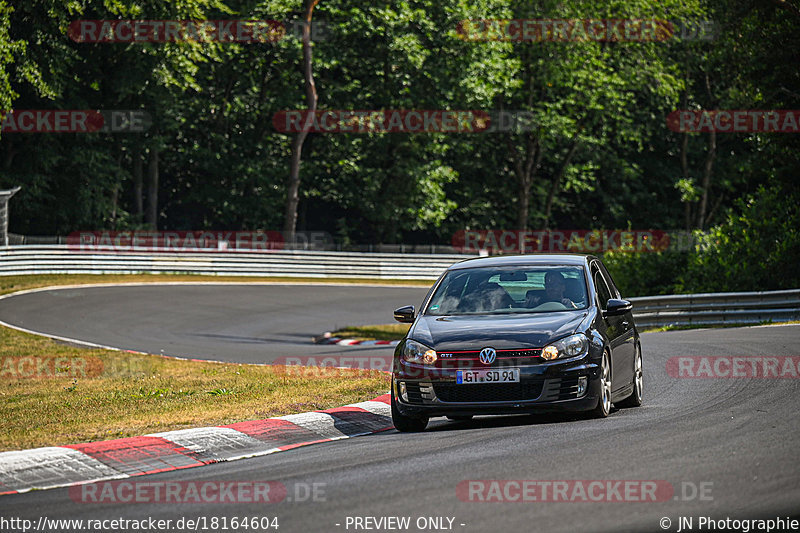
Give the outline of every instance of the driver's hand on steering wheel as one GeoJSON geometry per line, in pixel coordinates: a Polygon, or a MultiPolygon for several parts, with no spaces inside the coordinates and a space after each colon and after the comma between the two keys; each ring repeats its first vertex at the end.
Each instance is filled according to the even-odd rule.
{"type": "Polygon", "coordinates": [[[577,305],[568,298],[567,299],[566,297],[561,299],[560,303],[566,307],[570,309],[576,309],[577,305]]]}
{"type": "Polygon", "coordinates": [[[534,298],[526,299],[526,307],[531,308],[532,308],[536,307],[542,303],[542,298],[540,297],[532,297],[534,298]]]}

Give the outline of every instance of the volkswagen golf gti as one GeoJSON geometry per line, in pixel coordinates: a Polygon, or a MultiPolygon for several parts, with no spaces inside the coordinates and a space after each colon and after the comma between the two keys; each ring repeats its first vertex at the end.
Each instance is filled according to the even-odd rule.
{"type": "Polygon", "coordinates": [[[431,417],[444,416],[454,420],[468,419],[476,415],[529,413],[560,410],[583,411],[601,419],[609,415],[612,407],[636,407],[642,405],[642,354],[639,337],[632,315],[632,304],[623,298],[601,261],[594,256],[566,254],[489,257],[466,260],[448,268],[429,291],[418,313],[412,305],[394,311],[396,321],[412,324],[405,338],[396,346],[392,373],[391,404],[394,426],[400,431],[423,431],[431,417]]]}

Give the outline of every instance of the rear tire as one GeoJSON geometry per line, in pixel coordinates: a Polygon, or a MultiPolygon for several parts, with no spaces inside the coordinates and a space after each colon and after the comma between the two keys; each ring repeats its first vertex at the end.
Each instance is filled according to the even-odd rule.
{"type": "Polygon", "coordinates": [[[590,412],[591,418],[605,418],[609,415],[611,408],[611,390],[612,392],[610,357],[608,352],[604,352],[600,370],[600,380],[601,390],[597,406],[590,412]]]}
{"type": "Polygon", "coordinates": [[[404,415],[398,410],[394,393],[392,389],[391,398],[391,414],[394,427],[400,432],[419,432],[424,431],[430,418],[424,417],[419,418],[415,417],[411,417],[404,415]]]}
{"type": "Polygon", "coordinates": [[[637,347],[634,366],[634,389],[629,397],[616,404],[618,407],[627,408],[638,407],[642,405],[643,391],[643,373],[641,349],[639,345],[637,347]]]}

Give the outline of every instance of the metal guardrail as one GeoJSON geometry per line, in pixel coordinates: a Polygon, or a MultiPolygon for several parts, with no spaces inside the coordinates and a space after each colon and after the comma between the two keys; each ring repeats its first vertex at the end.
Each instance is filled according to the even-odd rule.
{"type": "Polygon", "coordinates": [[[705,325],[750,324],[800,320],[800,289],[775,291],[749,292],[711,293],[643,297],[630,299],[634,305],[633,313],[637,326],[641,328],[671,325],[705,325]]]}
{"type": "MultiPolygon", "coordinates": [[[[0,275],[49,274],[121,274],[144,273],[184,273],[206,275],[329,278],[333,277],[385,279],[434,280],[450,265],[470,257],[460,254],[445,255],[439,254],[377,253],[309,251],[280,251],[160,252],[93,252],[70,249],[64,245],[25,245],[0,247],[0,275]]],[[[670,325],[705,325],[748,324],[800,320],[800,289],[778,291],[717,293],[655,296],[632,298],[636,323],[640,328],[670,325]]]]}
{"type": "Polygon", "coordinates": [[[201,275],[306,277],[333,277],[426,280],[435,280],[449,265],[471,257],[463,255],[371,253],[286,250],[262,251],[176,252],[172,251],[116,252],[85,251],[62,245],[25,245],[0,248],[0,275],[49,274],[120,274],[143,273],[185,273],[201,275]]]}

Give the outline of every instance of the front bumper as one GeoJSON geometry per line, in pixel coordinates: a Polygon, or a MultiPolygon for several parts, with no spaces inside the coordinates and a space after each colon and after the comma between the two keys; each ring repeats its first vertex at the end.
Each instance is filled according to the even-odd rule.
{"type": "Polygon", "coordinates": [[[400,360],[396,362],[392,383],[397,408],[403,415],[415,417],[428,417],[452,415],[512,414],[557,411],[585,411],[595,407],[601,392],[599,362],[592,361],[588,354],[576,359],[545,362],[523,366],[516,365],[520,370],[520,383],[474,384],[456,384],[456,369],[427,368],[400,360]]]}

